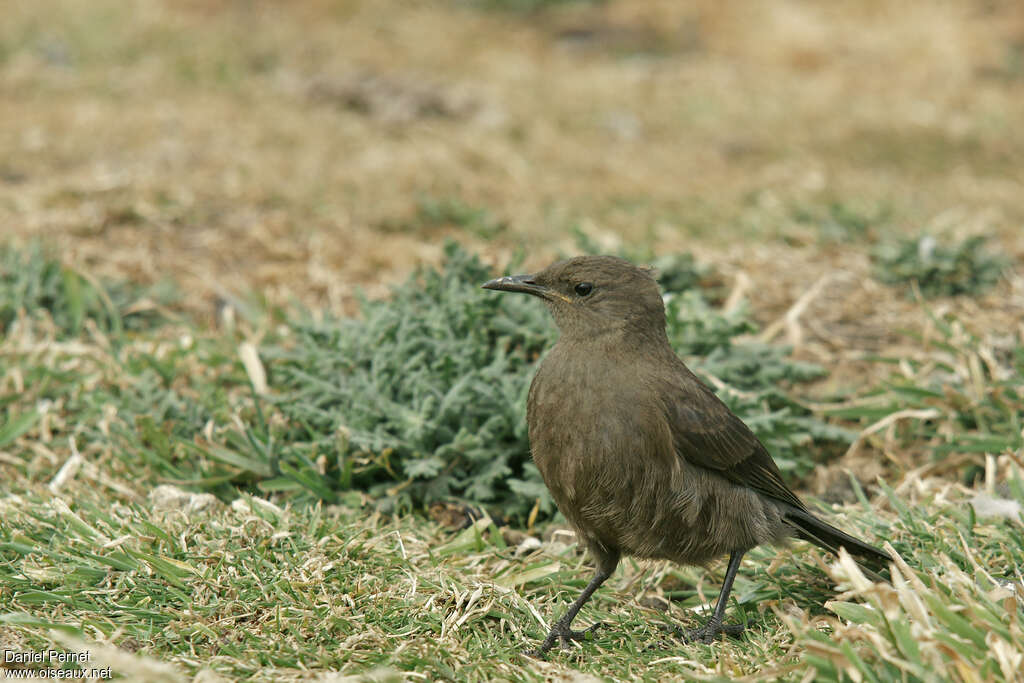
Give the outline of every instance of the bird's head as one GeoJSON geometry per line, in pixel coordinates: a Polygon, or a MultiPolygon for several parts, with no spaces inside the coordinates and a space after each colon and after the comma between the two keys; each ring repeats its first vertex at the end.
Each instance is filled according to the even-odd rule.
{"type": "Polygon", "coordinates": [[[548,306],[563,336],[580,336],[591,337],[614,330],[632,331],[663,336],[665,327],[664,304],[657,284],[649,272],[621,258],[610,256],[581,256],[556,263],[533,274],[501,277],[485,283],[482,288],[503,291],[527,293],[541,298],[548,306]]]}

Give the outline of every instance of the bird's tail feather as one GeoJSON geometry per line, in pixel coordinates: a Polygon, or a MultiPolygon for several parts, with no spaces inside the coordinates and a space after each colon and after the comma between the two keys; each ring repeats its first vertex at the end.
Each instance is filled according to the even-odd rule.
{"type": "Polygon", "coordinates": [[[797,537],[804,539],[834,554],[838,554],[839,548],[843,547],[856,558],[872,579],[877,580],[882,578],[873,569],[887,568],[892,559],[888,553],[858,539],[819,519],[807,511],[794,509],[786,511],[784,518],[795,529],[797,537]]]}

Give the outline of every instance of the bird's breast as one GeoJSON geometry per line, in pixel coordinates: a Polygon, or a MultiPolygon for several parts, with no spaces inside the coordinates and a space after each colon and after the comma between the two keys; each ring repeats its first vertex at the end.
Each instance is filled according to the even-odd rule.
{"type": "Polygon", "coordinates": [[[545,360],[532,382],[528,404],[528,420],[531,451],[535,462],[560,509],[569,519],[608,500],[608,494],[629,485],[642,495],[650,480],[671,477],[676,461],[672,451],[671,431],[659,402],[649,389],[642,370],[627,359],[596,358],[587,354],[566,354],[556,347],[545,360]]]}

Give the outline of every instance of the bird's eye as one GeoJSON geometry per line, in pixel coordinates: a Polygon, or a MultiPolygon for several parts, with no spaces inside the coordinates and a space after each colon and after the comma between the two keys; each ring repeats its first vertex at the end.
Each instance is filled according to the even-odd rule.
{"type": "Polygon", "coordinates": [[[592,292],[593,288],[593,284],[586,282],[582,282],[574,286],[574,290],[577,295],[584,297],[588,295],[592,292]]]}

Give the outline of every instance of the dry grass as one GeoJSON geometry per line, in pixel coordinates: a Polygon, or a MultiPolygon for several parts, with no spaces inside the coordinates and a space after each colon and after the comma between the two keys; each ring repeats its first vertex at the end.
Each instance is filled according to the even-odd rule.
{"type": "Polygon", "coordinates": [[[312,2],[295,9],[222,3],[167,4],[148,1],[134,4],[82,2],[15,3],[4,21],[0,149],[6,150],[0,194],[0,221],[18,238],[41,234],[59,241],[69,260],[145,280],[172,275],[207,302],[227,291],[263,291],[273,300],[300,299],[342,309],[358,284],[376,291],[421,260],[438,259],[437,232],[382,230],[414,215],[417,196],[454,197],[492,210],[510,226],[489,248],[526,245],[536,265],[568,246],[567,229],[574,224],[613,241],[653,240],[659,250],[688,249],[752,275],[756,310],[781,309],[827,270],[839,268],[864,277],[863,254],[839,244],[823,249],[808,229],[792,219],[794,210],[840,201],[889,206],[895,232],[934,225],[954,233],[995,232],[1007,252],[1021,257],[1021,135],[1016,124],[1024,115],[1017,56],[1024,33],[1024,14],[1016,4],[869,3],[842,9],[806,2],[743,4],[647,2],[571,5],[533,17],[474,11],[456,3],[312,2]]]}

